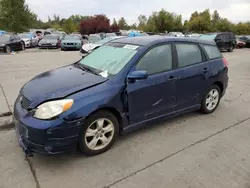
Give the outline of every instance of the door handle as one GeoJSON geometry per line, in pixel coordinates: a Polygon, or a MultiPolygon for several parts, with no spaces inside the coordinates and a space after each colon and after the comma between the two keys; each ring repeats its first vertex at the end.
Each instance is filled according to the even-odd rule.
{"type": "Polygon", "coordinates": [[[174,76],[170,76],[169,79],[170,80],[174,80],[176,78],[174,76]]]}
{"type": "Polygon", "coordinates": [[[203,73],[206,73],[210,70],[208,68],[204,68],[203,71],[203,73]]]}

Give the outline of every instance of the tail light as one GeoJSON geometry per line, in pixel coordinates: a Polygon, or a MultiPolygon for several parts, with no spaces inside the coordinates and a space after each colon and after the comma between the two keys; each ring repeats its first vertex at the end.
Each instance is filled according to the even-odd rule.
{"type": "Polygon", "coordinates": [[[225,66],[228,67],[228,62],[224,57],[222,60],[225,66]]]}

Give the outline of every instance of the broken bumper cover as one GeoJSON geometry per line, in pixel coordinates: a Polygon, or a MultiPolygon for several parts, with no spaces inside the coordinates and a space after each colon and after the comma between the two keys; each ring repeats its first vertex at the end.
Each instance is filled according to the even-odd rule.
{"type": "Polygon", "coordinates": [[[77,144],[78,140],[78,134],[74,134],[73,132],[78,133],[80,130],[80,125],[76,126],[72,125],[71,130],[72,135],[64,138],[59,138],[53,137],[53,133],[57,134],[61,132],[69,131],[67,127],[59,128],[57,128],[51,131],[38,130],[36,130],[37,132],[41,131],[42,136],[46,134],[42,133],[43,132],[48,132],[49,134],[47,137],[43,138],[44,142],[45,143],[37,143],[31,139],[33,139],[32,137],[30,140],[30,136],[34,131],[35,130],[30,130],[30,128],[20,122],[16,120],[14,120],[16,133],[19,144],[23,150],[25,154],[29,156],[33,156],[33,153],[35,153],[47,155],[59,154],[61,153],[70,152],[76,149],[77,144]]]}

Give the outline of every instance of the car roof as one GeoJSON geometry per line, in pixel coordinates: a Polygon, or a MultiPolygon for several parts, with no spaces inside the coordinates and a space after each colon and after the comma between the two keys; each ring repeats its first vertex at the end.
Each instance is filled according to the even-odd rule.
{"type": "Polygon", "coordinates": [[[151,45],[164,42],[191,42],[207,44],[211,45],[215,45],[215,43],[214,41],[195,39],[187,37],[177,37],[159,36],[138,36],[136,37],[128,37],[116,39],[115,41],[111,41],[111,42],[118,43],[124,43],[129,44],[142,46],[151,45]]]}

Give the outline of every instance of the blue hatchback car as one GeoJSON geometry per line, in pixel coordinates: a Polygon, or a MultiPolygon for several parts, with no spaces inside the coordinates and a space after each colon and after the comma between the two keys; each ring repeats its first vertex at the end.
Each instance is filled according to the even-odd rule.
{"type": "Polygon", "coordinates": [[[108,150],[120,133],[128,132],[140,127],[153,120],[161,118],[168,118],[192,111],[200,110],[207,114],[215,111],[228,86],[228,64],[221,54],[214,42],[197,40],[188,38],[173,38],[161,36],[142,36],[138,37],[123,38],[107,43],[94,51],[78,62],[43,73],[37,76],[23,86],[14,106],[14,121],[19,142],[25,153],[30,155],[34,152],[44,154],[56,154],[71,151],[79,147],[80,151],[88,155],[96,155],[108,150]]]}

